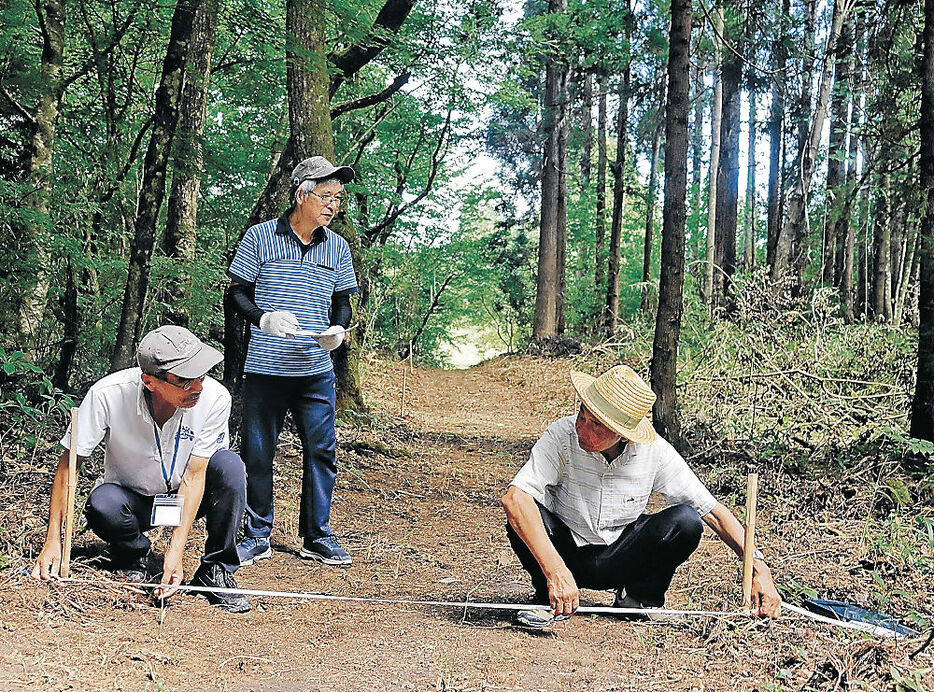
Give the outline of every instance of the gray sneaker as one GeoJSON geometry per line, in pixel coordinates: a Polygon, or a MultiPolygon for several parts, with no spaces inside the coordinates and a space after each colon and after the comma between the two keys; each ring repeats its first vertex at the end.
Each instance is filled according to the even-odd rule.
{"type": "Polygon", "coordinates": [[[241,566],[247,566],[253,564],[255,561],[271,557],[272,552],[269,537],[245,537],[236,547],[241,566]]]}
{"type": "Polygon", "coordinates": [[[548,628],[556,622],[567,620],[569,616],[565,615],[555,615],[554,610],[546,607],[538,607],[526,610],[518,611],[514,619],[516,625],[523,628],[533,630],[543,630],[548,628]]]}
{"type": "Polygon", "coordinates": [[[624,589],[617,590],[612,606],[614,608],[644,609],[645,613],[627,613],[618,615],[621,619],[630,620],[646,620],[663,623],[673,623],[681,621],[685,619],[685,615],[678,613],[663,613],[655,612],[653,607],[644,605],[627,594],[624,589]]]}

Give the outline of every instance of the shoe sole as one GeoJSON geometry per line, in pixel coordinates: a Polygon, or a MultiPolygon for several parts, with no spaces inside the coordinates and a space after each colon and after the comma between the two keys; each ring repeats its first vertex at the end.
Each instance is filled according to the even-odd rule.
{"type": "Polygon", "coordinates": [[[301,558],[313,560],[331,566],[348,566],[352,564],[352,559],[350,558],[343,560],[325,557],[318,553],[301,548],[299,554],[301,558]]]}
{"type": "Polygon", "coordinates": [[[263,552],[259,554],[254,556],[246,561],[241,560],[240,566],[247,566],[252,565],[255,561],[270,558],[272,554],[271,546],[263,552]]]}

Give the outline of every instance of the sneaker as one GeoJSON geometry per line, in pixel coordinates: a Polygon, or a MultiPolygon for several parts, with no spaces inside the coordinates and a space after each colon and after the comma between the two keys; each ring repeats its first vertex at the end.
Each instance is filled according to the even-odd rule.
{"type": "MultiPolygon", "coordinates": [[[[234,589],[238,588],[237,584],[232,573],[228,572],[224,567],[218,564],[206,564],[202,563],[190,581],[191,585],[217,588],[234,589]]],[[[245,595],[233,593],[206,591],[196,593],[203,593],[211,605],[229,613],[245,613],[251,610],[250,602],[245,595]]]]}
{"type": "Polygon", "coordinates": [[[350,565],[352,561],[350,556],[339,544],[333,534],[310,540],[306,537],[303,542],[303,546],[300,551],[300,557],[311,559],[321,562],[328,565],[350,565]]]}
{"type": "Polygon", "coordinates": [[[148,567],[150,553],[148,550],[144,555],[130,558],[115,555],[111,557],[111,561],[110,568],[116,577],[123,581],[134,583],[147,583],[150,576],[148,567]]]}
{"type": "Polygon", "coordinates": [[[255,561],[271,557],[272,553],[269,537],[244,537],[236,547],[241,566],[245,566],[252,565],[255,561]]]}
{"type": "Polygon", "coordinates": [[[567,620],[569,616],[565,615],[555,615],[554,610],[546,607],[539,607],[520,611],[516,615],[514,620],[516,625],[526,629],[535,630],[543,630],[548,628],[556,622],[567,620]]]}
{"type": "Polygon", "coordinates": [[[653,612],[655,608],[644,605],[640,602],[627,594],[624,589],[617,590],[612,606],[614,608],[643,609],[645,613],[629,613],[621,614],[617,617],[627,620],[646,620],[663,623],[672,623],[684,620],[685,616],[679,613],[667,613],[653,612]]]}

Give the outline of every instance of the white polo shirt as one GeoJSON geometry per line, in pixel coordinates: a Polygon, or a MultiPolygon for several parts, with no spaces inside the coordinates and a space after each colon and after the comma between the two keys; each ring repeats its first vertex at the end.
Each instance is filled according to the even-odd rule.
{"type": "Polygon", "coordinates": [[[529,459],[510,484],[526,492],[561,519],[570,529],[577,545],[609,545],[616,541],[626,527],[644,513],[651,492],[659,492],[669,505],[688,504],[702,516],[707,515],[718,503],[680,455],[667,441],[660,437],[648,444],[629,442],[618,457],[609,464],[600,452],[587,452],[580,447],[575,425],[576,414],[560,419],[549,426],[533,448],[529,459]]]}
{"type": "MultiPolygon", "coordinates": [[[[160,429],[154,422],[145,397],[140,368],[130,368],[110,374],[94,384],[88,392],[79,409],[77,455],[88,457],[102,440],[105,444],[104,475],[97,483],[114,483],[148,496],[166,492],[165,474],[173,491],[179,487],[191,455],[209,458],[218,450],[227,448],[229,439],[228,424],[232,399],[224,386],[210,377],[205,378],[200,399],[194,407],[187,409],[179,408],[160,429]]],[[[67,449],[72,445],[70,424],[60,444],[67,449]]]]}

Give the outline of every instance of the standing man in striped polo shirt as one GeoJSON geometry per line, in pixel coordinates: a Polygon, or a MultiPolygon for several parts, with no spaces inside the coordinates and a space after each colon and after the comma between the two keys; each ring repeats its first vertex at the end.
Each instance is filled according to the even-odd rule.
{"type": "Polygon", "coordinates": [[[330,527],[330,512],[336,475],[335,400],[335,376],[329,352],[340,346],[352,315],[349,296],[358,290],[348,242],[327,227],[344,201],[343,185],[356,177],[351,167],[336,167],[321,155],[302,161],[292,172],[291,205],[281,217],[249,228],[239,246],[228,272],[232,282],[229,292],[233,304],[253,326],[245,366],[241,438],[242,455],[247,471],[247,505],[244,537],[237,547],[242,566],[271,556],[270,537],[273,521],[273,460],[286,411],[291,411],[303,448],[303,478],[298,527],[303,544],[299,555],[331,565],[350,565],[351,557],[339,544],[330,527]]]}
{"type": "MultiPolygon", "coordinates": [[[[570,377],[582,403],[577,416],[569,416],[552,423],[534,446],[529,459],[514,478],[502,501],[508,519],[507,536],[524,569],[530,573],[537,603],[551,605],[518,613],[517,622],[529,628],[542,628],[575,612],[579,605],[579,584],[587,588],[616,590],[613,607],[632,608],[661,607],[675,570],[697,549],[705,522],[742,559],[745,530],[731,512],[714,498],[674,448],[655,433],[648,416],[656,394],[630,367],[620,364],[596,378],[573,371],[570,377]],[[644,513],[652,491],[663,495],[669,507],[648,515],[644,513]]],[[[777,618],[781,602],[761,552],[755,551],[752,605],[758,614],[777,618]]],[[[664,614],[649,614],[649,619],[664,619],[664,614]]]]}

